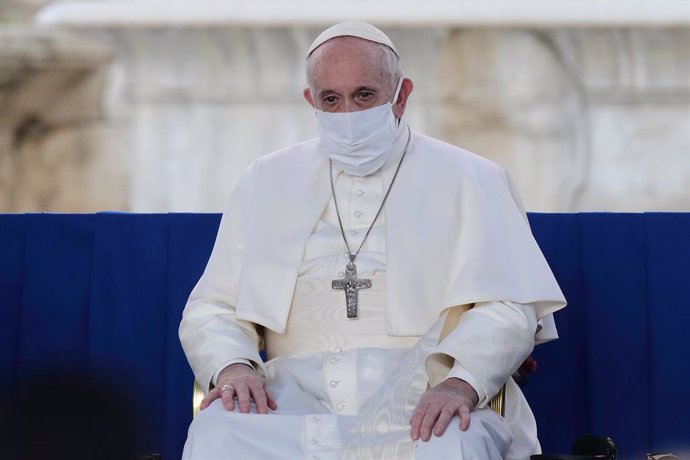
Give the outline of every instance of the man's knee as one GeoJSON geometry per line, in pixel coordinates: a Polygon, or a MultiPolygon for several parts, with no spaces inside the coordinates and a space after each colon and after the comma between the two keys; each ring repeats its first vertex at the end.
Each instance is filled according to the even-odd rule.
{"type": "Polygon", "coordinates": [[[227,416],[229,412],[222,406],[222,399],[214,400],[206,409],[199,412],[190,425],[188,435],[190,439],[198,439],[203,438],[205,442],[223,438],[231,428],[231,423],[227,416]]]}
{"type": "Polygon", "coordinates": [[[445,433],[441,437],[434,436],[427,442],[417,441],[415,458],[419,460],[437,458],[475,459],[500,460],[504,458],[507,453],[512,442],[512,435],[509,427],[502,417],[488,409],[471,412],[470,426],[464,431],[460,430],[460,419],[458,415],[452,419],[445,433]]]}

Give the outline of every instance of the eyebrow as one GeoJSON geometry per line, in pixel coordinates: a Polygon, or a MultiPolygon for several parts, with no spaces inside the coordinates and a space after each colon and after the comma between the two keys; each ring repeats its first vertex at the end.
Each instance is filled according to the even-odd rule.
{"type": "Polygon", "coordinates": [[[365,91],[377,93],[379,90],[375,88],[364,86],[360,86],[354,91],[356,92],[365,91]]]}
{"type": "Polygon", "coordinates": [[[318,97],[320,98],[328,94],[334,93],[339,94],[337,91],[329,89],[324,89],[326,90],[323,90],[318,93],[318,97]]]}

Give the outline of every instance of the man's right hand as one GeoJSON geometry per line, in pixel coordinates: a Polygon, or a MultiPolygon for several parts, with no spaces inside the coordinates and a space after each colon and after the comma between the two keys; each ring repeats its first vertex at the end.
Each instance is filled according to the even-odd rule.
{"type": "Polygon", "coordinates": [[[224,409],[231,411],[235,410],[235,397],[238,401],[240,413],[250,413],[250,400],[254,401],[258,413],[267,414],[269,409],[273,410],[277,409],[276,403],[270,396],[266,387],[266,379],[261,376],[251,367],[242,363],[235,363],[223,369],[218,376],[216,387],[207,394],[200,404],[200,409],[204,410],[214,400],[222,397],[224,409]]]}

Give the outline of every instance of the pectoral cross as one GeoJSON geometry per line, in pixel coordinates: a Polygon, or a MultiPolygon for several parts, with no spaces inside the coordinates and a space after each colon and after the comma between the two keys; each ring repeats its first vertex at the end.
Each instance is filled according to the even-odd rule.
{"type": "Polygon", "coordinates": [[[372,288],[371,279],[358,279],[357,276],[356,266],[354,263],[354,256],[350,256],[350,261],[347,265],[345,275],[343,278],[332,281],[332,289],[344,290],[346,297],[346,310],[348,319],[356,319],[358,316],[358,292],[362,289],[372,288]]]}

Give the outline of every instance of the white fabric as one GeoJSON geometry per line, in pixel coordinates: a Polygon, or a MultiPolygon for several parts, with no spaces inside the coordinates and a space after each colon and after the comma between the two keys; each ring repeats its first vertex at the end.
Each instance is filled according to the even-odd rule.
{"type": "Polygon", "coordinates": [[[348,112],[327,112],[315,109],[315,113],[319,124],[320,137],[318,150],[323,156],[332,160],[335,164],[349,173],[359,176],[366,176],[380,169],[387,159],[392,153],[397,139],[404,135],[403,130],[407,129],[405,124],[399,123],[392,110],[392,102],[397,101],[403,79],[399,78],[392,100],[381,105],[364,110],[348,112]]]}
{"type": "Polygon", "coordinates": [[[477,303],[472,309],[463,314],[458,324],[427,359],[427,371],[432,387],[447,376],[451,365],[448,358],[452,357],[455,363],[470,373],[473,379],[467,382],[480,387],[477,391],[480,397],[477,407],[484,407],[529,355],[533,348],[536,317],[532,308],[501,302],[477,303]]]}
{"type": "MultiPolygon", "coordinates": [[[[411,347],[418,339],[413,336],[396,337],[385,334],[385,294],[380,288],[385,285],[386,261],[385,226],[386,214],[383,210],[356,260],[359,277],[371,278],[376,289],[360,291],[360,321],[347,320],[341,307],[344,301],[344,292],[331,290],[328,286],[329,280],[343,276],[347,258],[337,218],[334,202],[331,198],[305,247],[304,259],[299,268],[298,280],[286,330],[282,335],[266,329],[266,350],[269,358],[297,353],[304,350],[323,351],[338,347],[345,349],[364,347],[411,347]],[[306,295],[312,300],[305,307],[295,308],[294,299],[306,295]],[[329,332],[323,337],[324,329],[329,332]],[[325,290],[318,288],[325,284],[325,290]]],[[[356,251],[380,205],[401,155],[401,150],[380,171],[365,177],[355,177],[340,171],[335,172],[334,182],[342,213],[343,224],[351,249],[356,251]]],[[[529,343],[536,328],[534,309],[530,306],[522,306],[511,303],[482,304],[480,313],[487,313],[497,320],[524,331],[529,343]]],[[[493,382],[480,381],[471,372],[489,374],[476,364],[470,372],[457,360],[447,376],[464,379],[478,392],[481,407],[491,398],[485,391],[497,391],[508,377],[502,373],[496,375],[493,382]]],[[[491,352],[502,355],[517,350],[516,362],[503,367],[514,370],[529,352],[514,343],[506,343],[506,350],[495,349],[502,343],[490,338],[484,346],[493,348],[491,352]]],[[[458,348],[472,348],[471,344],[457,343],[453,345],[458,348]]],[[[467,318],[476,324],[477,320],[473,311],[467,318]]],[[[472,337],[474,341],[487,339],[472,337]]],[[[447,340],[458,340],[455,335],[447,340]]]]}
{"type": "Polygon", "coordinates": [[[360,38],[385,45],[392,49],[398,57],[399,55],[392,41],[379,29],[367,23],[356,21],[345,21],[337,24],[325,30],[313,41],[308,50],[307,55],[308,56],[323,43],[333,38],[345,36],[351,36],[360,38]]]}
{"type": "MultiPolygon", "coordinates": [[[[413,132],[409,148],[394,188],[386,204],[387,217],[396,224],[386,227],[388,268],[387,279],[387,332],[392,335],[422,335],[444,309],[457,305],[495,301],[507,301],[534,305],[539,319],[565,306],[565,300],[531,233],[508,177],[502,168],[470,153],[413,132]],[[424,282],[409,282],[419,278],[422,268],[424,282]]],[[[327,160],[317,153],[318,141],[314,140],[263,157],[253,163],[243,174],[224,214],[214,249],[205,273],[190,297],[190,304],[210,302],[234,306],[225,313],[279,332],[284,331],[297,275],[306,243],[330,197],[327,160]],[[280,213],[277,223],[275,210],[290,210],[280,213]]]]}
{"type": "MultiPolygon", "coordinates": [[[[227,414],[218,402],[202,413],[191,427],[184,458],[226,458],[231,454],[243,458],[305,458],[312,454],[322,458],[346,458],[354,452],[365,458],[421,458],[439,458],[439,452],[455,451],[458,458],[522,458],[539,451],[534,420],[522,394],[510,381],[505,422],[487,409],[474,411],[470,432],[460,433],[455,420],[447,434],[428,443],[411,444],[407,421],[429,378],[423,369],[426,357],[437,352],[438,325],[418,343],[418,337],[386,334],[386,212],[382,213],[357,258],[359,275],[372,278],[372,288],[360,292],[360,320],[345,320],[344,293],[330,289],[330,280],[341,275],[347,260],[337,222],[334,203],[331,199],[307,241],[299,270],[286,329],[282,334],[266,329],[265,343],[270,360],[265,367],[271,393],[278,402],[279,410],[267,419],[261,415],[227,414]],[[380,400],[389,401],[398,411],[395,416],[385,404],[372,412],[371,405],[380,400]],[[357,438],[349,438],[342,428],[362,425],[357,438]],[[407,404],[397,405],[391,401],[401,398],[401,391],[408,391],[407,404]],[[404,375],[417,375],[414,390],[406,384],[404,375]],[[255,443],[256,432],[271,438],[271,443],[255,443]],[[377,420],[376,429],[365,427],[370,419],[377,420]],[[389,379],[398,373],[401,379],[389,379]]],[[[475,380],[473,374],[485,376],[487,367],[496,367],[496,359],[480,360],[470,371],[456,361],[450,375],[462,377],[477,389],[483,404],[487,398],[484,388],[499,386],[530,351],[536,320],[533,308],[510,303],[495,302],[478,305],[466,314],[474,329],[478,327],[486,332],[485,337],[449,335],[446,339],[459,349],[487,348],[483,353],[504,356],[515,350],[521,352],[497,374],[496,383],[475,380]],[[504,334],[490,334],[492,322],[507,324],[512,331],[505,340],[495,340],[504,334]]],[[[336,169],[335,186],[343,214],[343,223],[352,248],[358,247],[381,201],[402,153],[401,148],[378,173],[357,178],[336,169]]]]}
{"type": "MultiPolygon", "coordinates": [[[[414,132],[401,169],[385,208],[385,219],[395,223],[384,228],[387,253],[386,333],[398,336],[421,336],[445,308],[460,304],[502,301],[534,305],[537,317],[544,320],[544,328],[536,338],[541,341],[557,337],[549,313],[564,306],[563,297],[529,230],[516,193],[504,171],[495,165],[470,153],[414,132]]],[[[210,384],[213,375],[225,361],[238,358],[249,359],[260,370],[263,364],[257,350],[260,340],[253,323],[278,332],[284,332],[297,277],[308,240],[330,198],[328,161],[318,155],[315,140],[274,153],[257,161],[245,171],[226,208],[212,254],[204,274],[190,296],[180,328],[180,337],[197,379],[203,385],[210,384]],[[275,215],[277,209],[290,211],[275,215]]],[[[383,183],[388,185],[402,150],[390,157],[384,165],[382,173],[383,183]]],[[[406,140],[403,135],[396,143],[401,147],[406,140]]],[[[361,214],[367,224],[373,215],[361,214]]]]}
{"type": "MultiPolygon", "coordinates": [[[[463,323],[459,325],[460,329],[446,339],[455,342],[454,346],[464,349],[471,349],[478,347],[487,349],[487,354],[505,356],[510,353],[514,354],[514,360],[500,367],[510,369],[520,365],[528,355],[525,351],[526,336],[536,329],[536,316],[532,306],[515,304],[510,302],[502,302],[474,306],[481,309],[477,312],[489,318],[485,323],[490,328],[493,320],[503,322],[512,331],[523,331],[523,337],[515,342],[508,340],[497,340],[493,334],[473,335],[466,336],[462,333],[464,329],[482,327],[474,317],[476,312],[466,313],[468,317],[462,319],[463,323]],[[472,322],[472,326],[466,325],[472,322]]],[[[491,372],[486,370],[486,365],[496,366],[495,361],[487,361],[477,360],[474,365],[468,369],[465,365],[473,365],[469,362],[455,359],[453,366],[444,378],[458,378],[465,381],[473,387],[479,398],[477,407],[484,407],[504,382],[504,375],[500,373],[490,378],[486,378],[491,372]]],[[[447,342],[441,345],[448,348],[447,342]]]]}
{"type": "MultiPolygon", "coordinates": [[[[376,348],[311,352],[277,358],[266,363],[269,390],[277,401],[278,410],[269,415],[249,414],[225,411],[219,400],[200,413],[191,425],[182,459],[272,458],[281,459],[312,458],[324,459],[359,458],[404,460],[413,458],[422,459],[525,459],[536,450],[524,442],[513,442],[510,418],[514,412],[509,409],[505,420],[487,408],[473,412],[469,431],[460,432],[457,419],[442,438],[435,437],[428,443],[411,441],[408,420],[427,383],[423,358],[434,348],[443,321],[442,317],[412,349],[384,349],[376,348]]],[[[297,308],[311,297],[295,298],[297,308]]]]}

